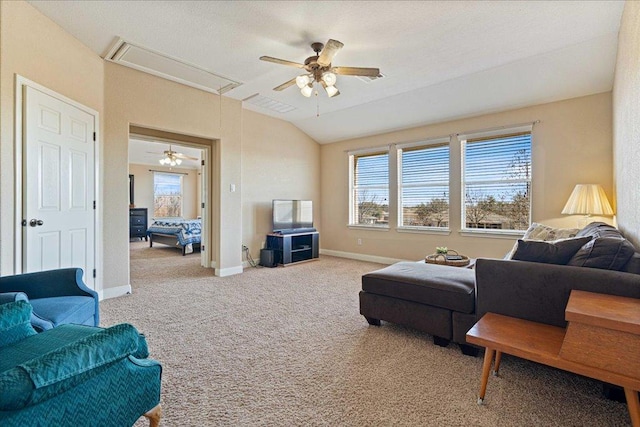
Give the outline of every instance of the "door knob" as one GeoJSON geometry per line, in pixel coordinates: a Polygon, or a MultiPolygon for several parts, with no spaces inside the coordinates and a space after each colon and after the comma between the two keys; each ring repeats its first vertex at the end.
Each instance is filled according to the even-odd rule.
{"type": "Polygon", "coordinates": [[[43,221],[42,220],[32,219],[29,221],[29,225],[32,227],[41,226],[43,225],[43,221]]]}

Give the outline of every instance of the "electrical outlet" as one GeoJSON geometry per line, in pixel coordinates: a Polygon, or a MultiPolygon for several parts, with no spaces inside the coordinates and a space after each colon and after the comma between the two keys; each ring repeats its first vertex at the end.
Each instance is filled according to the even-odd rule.
{"type": "Polygon", "coordinates": [[[359,238],[357,240],[357,245],[362,245],[362,240],[363,239],[359,238]]]}

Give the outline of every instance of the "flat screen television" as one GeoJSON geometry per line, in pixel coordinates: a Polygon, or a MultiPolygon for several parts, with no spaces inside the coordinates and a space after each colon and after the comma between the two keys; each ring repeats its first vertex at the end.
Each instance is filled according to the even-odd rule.
{"type": "Polygon", "coordinates": [[[296,230],[313,229],[313,212],[312,201],[308,200],[273,200],[273,232],[295,232],[296,230]]]}

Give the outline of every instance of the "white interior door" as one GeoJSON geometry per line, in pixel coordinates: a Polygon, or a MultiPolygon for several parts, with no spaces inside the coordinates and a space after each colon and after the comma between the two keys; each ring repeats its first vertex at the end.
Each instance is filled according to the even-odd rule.
{"type": "Polygon", "coordinates": [[[23,111],[23,272],[30,272],[69,267],[81,267],[84,271],[84,281],[90,288],[96,288],[93,273],[95,266],[95,188],[94,184],[95,152],[95,117],[79,108],[29,86],[25,86],[23,111]]]}
{"type": "Polygon", "coordinates": [[[199,185],[200,189],[200,204],[201,228],[201,266],[208,268],[210,268],[209,262],[207,261],[209,257],[207,251],[211,251],[211,246],[209,245],[208,238],[207,211],[209,202],[208,201],[208,178],[206,166],[209,162],[209,160],[207,156],[208,150],[201,150],[200,160],[201,158],[200,177],[200,181],[199,185]],[[203,246],[206,250],[202,250],[203,246]]]}

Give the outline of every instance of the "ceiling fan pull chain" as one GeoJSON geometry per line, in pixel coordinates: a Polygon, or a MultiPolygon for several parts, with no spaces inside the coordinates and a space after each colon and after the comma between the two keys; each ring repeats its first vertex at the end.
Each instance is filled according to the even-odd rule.
{"type": "Polygon", "coordinates": [[[319,103],[318,96],[318,92],[316,89],[315,93],[317,108],[317,116],[318,118],[320,114],[319,113],[319,103]]]}

